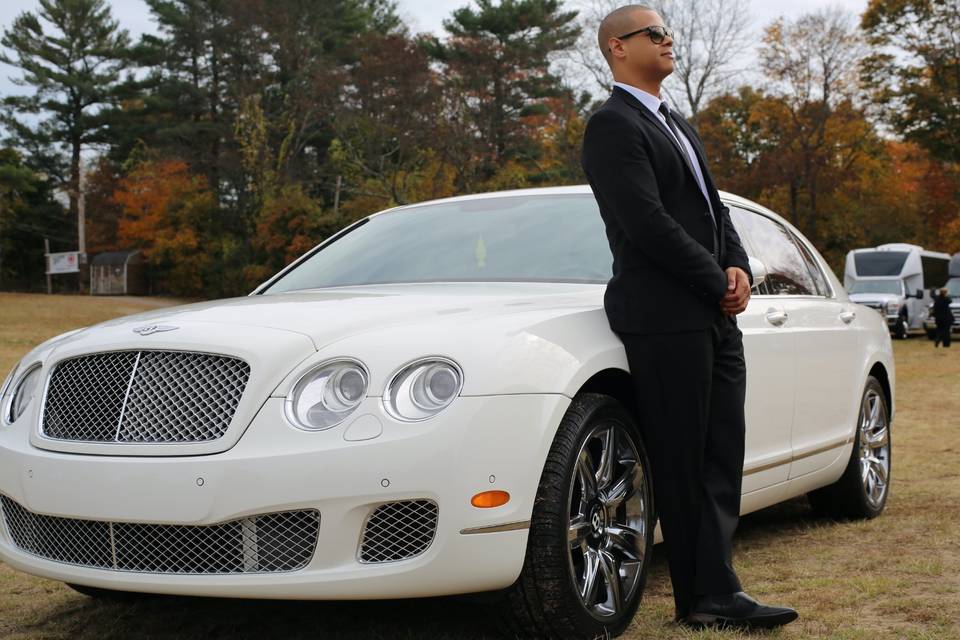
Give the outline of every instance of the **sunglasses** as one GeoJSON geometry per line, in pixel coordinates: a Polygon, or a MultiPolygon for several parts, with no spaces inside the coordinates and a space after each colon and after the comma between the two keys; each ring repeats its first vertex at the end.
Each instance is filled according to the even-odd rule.
{"type": "Polygon", "coordinates": [[[617,37],[619,39],[625,39],[637,34],[646,32],[653,44],[660,44],[664,41],[665,37],[670,37],[672,40],[674,36],[674,31],[669,27],[657,25],[653,25],[639,29],[617,37]]]}

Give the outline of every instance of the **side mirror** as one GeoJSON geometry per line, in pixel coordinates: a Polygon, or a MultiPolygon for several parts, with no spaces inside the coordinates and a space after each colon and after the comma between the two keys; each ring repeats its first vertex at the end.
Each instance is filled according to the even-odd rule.
{"type": "MultiPolygon", "coordinates": [[[[921,289],[917,289],[917,298],[922,300],[924,297],[924,291],[921,289]]],[[[931,296],[933,291],[934,290],[931,290],[931,296]]]]}
{"type": "Polygon", "coordinates": [[[767,270],[765,264],[757,258],[752,256],[748,256],[749,267],[753,276],[753,282],[752,289],[756,289],[767,277],[767,270]]]}

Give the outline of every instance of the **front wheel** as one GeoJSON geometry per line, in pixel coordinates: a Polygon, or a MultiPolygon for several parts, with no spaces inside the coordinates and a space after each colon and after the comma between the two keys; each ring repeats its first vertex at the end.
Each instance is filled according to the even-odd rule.
{"type": "Polygon", "coordinates": [[[897,320],[894,329],[894,334],[897,339],[907,339],[909,336],[909,323],[906,315],[901,314],[897,320]]]}
{"type": "Polygon", "coordinates": [[[547,458],[536,495],[524,564],[518,580],[506,591],[509,627],[514,635],[541,638],[591,638],[617,636],[630,624],[642,597],[652,549],[655,520],[650,468],[645,449],[632,418],[613,397],[587,392],[574,398],[562,421],[547,458]]]}
{"type": "Polygon", "coordinates": [[[853,450],[843,475],[836,483],[808,493],[809,501],[816,511],[834,517],[863,519],[876,517],[883,511],[887,498],[891,473],[891,440],[888,404],[881,384],[875,377],[869,375],[862,396],[853,450]]]}

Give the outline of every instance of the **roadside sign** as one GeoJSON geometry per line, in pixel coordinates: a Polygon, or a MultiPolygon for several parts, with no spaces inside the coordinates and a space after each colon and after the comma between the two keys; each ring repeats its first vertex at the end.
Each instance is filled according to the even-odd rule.
{"type": "Polygon", "coordinates": [[[46,274],[52,274],[75,273],[79,271],[79,252],[60,252],[58,253],[51,253],[47,254],[48,260],[46,274]]]}

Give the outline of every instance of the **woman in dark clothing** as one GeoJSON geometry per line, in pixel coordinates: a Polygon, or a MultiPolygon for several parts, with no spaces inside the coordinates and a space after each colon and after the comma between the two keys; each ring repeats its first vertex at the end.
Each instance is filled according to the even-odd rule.
{"type": "Polygon", "coordinates": [[[936,325],[935,347],[938,347],[940,342],[943,342],[944,347],[949,347],[951,343],[951,331],[954,319],[950,306],[952,300],[947,294],[947,288],[941,288],[934,302],[933,309],[933,313],[936,325]]]}

